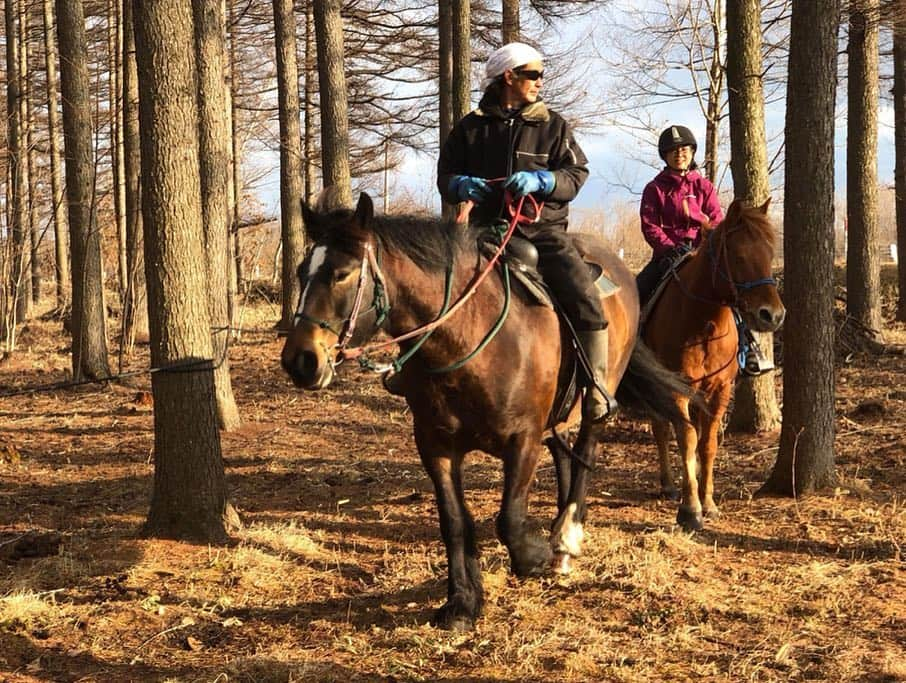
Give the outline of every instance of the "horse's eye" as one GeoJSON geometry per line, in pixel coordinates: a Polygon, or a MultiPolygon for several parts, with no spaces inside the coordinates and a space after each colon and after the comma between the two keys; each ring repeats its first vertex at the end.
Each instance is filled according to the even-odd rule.
{"type": "Polygon", "coordinates": [[[343,282],[349,279],[353,274],[353,270],[336,270],[334,273],[334,282],[338,284],[343,282]]]}

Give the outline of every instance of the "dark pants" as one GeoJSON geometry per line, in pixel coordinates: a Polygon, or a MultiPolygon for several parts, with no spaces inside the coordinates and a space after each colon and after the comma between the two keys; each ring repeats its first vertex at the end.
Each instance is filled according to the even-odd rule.
{"type": "Polygon", "coordinates": [[[654,258],[636,275],[636,282],[639,293],[639,301],[642,306],[647,302],[653,293],[658,284],[671,265],[671,259],[667,257],[661,257],[659,258],[654,258]]]}
{"type": "Polygon", "coordinates": [[[563,228],[544,227],[532,231],[531,235],[525,235],[535,246],[539,254],[538,269],[547,284],[577,331],[603,330],[607,325],[600,302],[599,294],[590,271],[563,228]]]}

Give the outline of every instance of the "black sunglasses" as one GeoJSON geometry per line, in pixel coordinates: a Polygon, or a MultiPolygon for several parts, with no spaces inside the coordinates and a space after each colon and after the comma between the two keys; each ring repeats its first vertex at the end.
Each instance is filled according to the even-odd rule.
{"type": "Polygon", "coordinates": [[[543,70],[525,70],[517,69],[513,71],[518,76],[527,80],[535,81],[539,79],[543,78],[544,72],[543,70]]]}

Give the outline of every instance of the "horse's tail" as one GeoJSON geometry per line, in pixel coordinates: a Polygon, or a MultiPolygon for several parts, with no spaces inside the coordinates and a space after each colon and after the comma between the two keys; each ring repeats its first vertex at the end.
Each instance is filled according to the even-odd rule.
{"type": "Polygon", "coordinates": [[[684,376],[665,367],[650,348],[639,338],[635,345],[627,368],[617,390],[617,399],[620,404],[632,410],[639,410],[648,416],[673,422],[686,419],[677,407],[676,396],[684,396],[690,399],[690,406],[702,410],[706,409],[703,399],[691,386],[684,376]]]}

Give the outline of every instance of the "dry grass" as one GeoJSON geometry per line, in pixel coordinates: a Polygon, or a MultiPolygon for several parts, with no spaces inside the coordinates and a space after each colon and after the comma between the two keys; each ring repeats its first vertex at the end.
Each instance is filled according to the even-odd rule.
{"type": "MultiPolygon", "coordinates": [[[[696,535],[681,534],[673,525],[675,507],[652,496],[657,476],[653,445],[644,426],[623,421],[614,426],[593,485],[586,551],[571,576],[521,582],[509,573],[507,554],[492,533],[502,482],[498,463],[480,455],[471,458],[467,476],[469,501],[478,522],[486,597],[486,612],[471,634],[449,634],[427,625],[432,611],[444,601],[446,570],[431,490],[414,450],[406,405],[382,392],[375,379],[348,372],[332,390],[319,395],[297,393],[278,373],[279,341],[251,334],[233,349],[234,385],[246,424],[223,439],[229,487],[245,525],[231,546],[211,547],[138,538],[151,491],[151,412],[132,401],[145,383],[0,399],[1,445],[17,457],[0,458],[0,543],[29,531],[56,530],[64,536],[58,553],[51,556],[0,560],[0,681],[132,681],[288,683],[306,681],[683,681],[906,681],[906,584],[903,549],[906,538],[906,395],[901,387],[906,361],[902,356],[856,357],[839,369],[836,488],[799,500],[753,497],[772,464],[778,435],[728,436],[718,463],[717,485],[723,516],[696,535]]],[[[0,367],[0,383],[29,385],[55,380],[67,365],[61,338],[50,323],[33,323],[27,335],[31,346],[0,367]]],[[[539,470],[531,512],[543,526],[554,513],[552,468],[539,470]]],[[[889,328],[887,341],[906,340],[906,325],[889,328]]]]}

